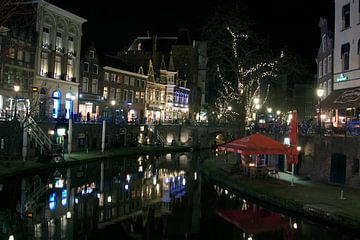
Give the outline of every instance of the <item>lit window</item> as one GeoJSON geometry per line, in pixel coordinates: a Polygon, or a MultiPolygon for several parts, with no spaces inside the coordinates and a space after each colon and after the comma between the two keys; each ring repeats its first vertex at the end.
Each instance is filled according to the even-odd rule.
{"type": "Polygon", "coordinates": [[[88,89],[89,79],[85,77],[83,78],[82,87],[82,91],[84,92],[88,92],[88,89]]]}
{"type": "Polygon", "coordinates": [[[96,79],[92,79],[92,92],[93,94],[97,94],[98,90],[98,80],[96,79]]]}

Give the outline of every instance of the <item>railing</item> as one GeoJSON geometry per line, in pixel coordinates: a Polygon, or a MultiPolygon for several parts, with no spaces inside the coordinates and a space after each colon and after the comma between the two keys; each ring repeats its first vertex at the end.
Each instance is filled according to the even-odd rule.
{"type": "Polygon", "coordinates": [[[49,152],[52,152],[53,149],[52,148],[53,144],[51,140],[49,138],[44,132],[37,124],[34,119],[30,116],[27,117],[22,119],[20,117],[19,121],[22,121],[24,124],[28,129],[28,133],[31,138],[34,139],[37,145],[40,145],[42,151],[44,146],[49,152]]]}
{"type": "Polygon", "coordinates": [[[42,183],[41,178],[35,178],[33,182],[32,180],[32,185],[26,188],[25,193],[25,199],[24,210],[27,211],[34,208],[36,206],[36,202],[45,194],[48,189],[48,185],[42,183]]]}

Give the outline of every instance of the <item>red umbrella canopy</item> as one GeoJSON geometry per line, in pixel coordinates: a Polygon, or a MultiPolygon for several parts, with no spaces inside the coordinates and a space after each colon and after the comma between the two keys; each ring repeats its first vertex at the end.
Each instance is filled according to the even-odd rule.
{"type": "Polygon", "coordinates": [[[221,146],[219,146],[219,150],[238,153],[246,155],[255,154],[287,154],[287,147],[283,144],[271,138],[258,133],[252,135],[232,141],[221,146]]]}
{"type": "Polygon", "coordinates": [[[262,234],[260,233],[275,231],[279,229],[285,229],[288,225],[288,221],[285,217],[280,214],[269,211],[261,208],[262,209],[254,209],[256,210],[249,209],[244,211],[239,209],[233,210],[217,210],[216,212],[220,217],[233,224],[244,231],[248,233],[257,234],[262,234]]]}

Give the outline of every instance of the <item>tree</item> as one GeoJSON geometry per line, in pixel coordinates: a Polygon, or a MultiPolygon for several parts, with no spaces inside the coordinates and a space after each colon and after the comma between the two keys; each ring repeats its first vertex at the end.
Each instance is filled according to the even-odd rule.
{"type": "Polygon", "coordinates": [[[252,31],[252,21],[247,18],[246,10],[238,3],[234,3],[216,10],[214,15],[209,20],[204,29],[205,36],[208,41],[209,49],[209,60],[210,72],[213,74],[215,83],[213,85],[217,91],[216,99],[213,99],[215,110],[220,121],[225,122],[233,122],[235,119],[238,126],[240,136],[245,134],[246,119],[250,117],[256,106],[261,108],[266,102],[269,89],[269,84],[265,81],[271,77],[277,76],[274,70],[276,62],[272,60],[272,54],[266,46],[265,42],[252,31]],[[255,98],[261,99],[258,103],[254,103],[255,98]]]}
{"type": "Polygon", "coordinates": [[[34,14],[36,7],[35,3],[38,1],[18,0],[0,0],[0,34],[5,32],[8,30],[2,27],[9,27],[9,25],[14,26],[20,26],[27,27],[34,23],[35,18],[34,14]]]}

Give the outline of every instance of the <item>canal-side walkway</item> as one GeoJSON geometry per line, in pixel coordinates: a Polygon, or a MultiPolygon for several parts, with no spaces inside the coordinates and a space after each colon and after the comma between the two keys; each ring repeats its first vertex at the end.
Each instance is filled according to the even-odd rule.
{"type": "MultiPolygon", "coordinates": [[[[203,172],[203,176],[224,187],[251,197],[274,205],[278,207],[309,216],[351,228],[360,231],[360,189],[323,183],[321,183],[295,177],[294,186],[291,183],[291,175],[286,173],[279,173],[279,178],[271,177],[272,176],[250,178],[247,176],[243,176],[238,172],[231,173],[223,170],[224,160],[219,158],[205,159],[202,165],[203,172]],[[341,198],[341,191],[344,192],[341,198]]],[[[236,164],[229,162],[225,164],[236,164]]]]}
{"type": "Polygon", "coordinates": [[[103,152],[99,151],[79,152],[69,154],[65,153],[64,156],[64,161],[59,162],[55,162],[43,163],[39,162],[35,159],[31,159],[24,161],[20,159],[16,160],[4,161],[0,161],[0,180],[9,177],[15,176],[19,174],[30,173],[35,173],[39,171],[50,169],[54,169],[78,164],[91,162],[98,161],[102,159],[113,159],[118,157],[138,155],[154,154],[158,154],[172,152],[187,152],[192,150],[188,147],[178,146],[140,146],[138,147],[131,147],[116,149],[108,149],[103,152]]]}

